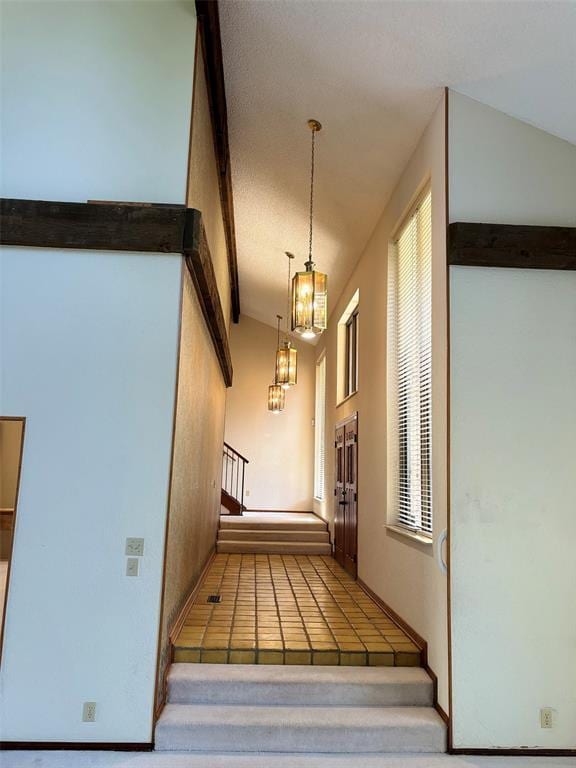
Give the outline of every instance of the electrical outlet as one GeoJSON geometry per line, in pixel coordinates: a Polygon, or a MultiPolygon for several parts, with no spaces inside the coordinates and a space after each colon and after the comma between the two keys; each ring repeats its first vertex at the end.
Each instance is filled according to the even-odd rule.
{"type": "Polygon", "coordinates": [[[128,556],[143,556],[144,552],[144,538],[126,538],[125,553],[128,556]]]}
{"type": "Polygon", "coordinates": [[[553,708],[542,708],[540,711],[540,722],[541,728],[545,729],[549,729],[553,728],[554,712],[553,708]]]}
{"type": "Polygon", "coordinates": [[[135,577],[139,576],[139,562],[138,558],[134,557],[128,557],[126,565],[126,576],[135,577]]]}
{"type": "Polygon", "coordinates": [[[83,706],[82,715],[82,722],[96,722],[96,710],[97,706],[96,702],[84,702],[83,706]]]}
{"type": "Polygon", "coordinates": [[[250,490],[248,489],[245,490],[245,495],[246,497],[250,496],[250,490]]]}

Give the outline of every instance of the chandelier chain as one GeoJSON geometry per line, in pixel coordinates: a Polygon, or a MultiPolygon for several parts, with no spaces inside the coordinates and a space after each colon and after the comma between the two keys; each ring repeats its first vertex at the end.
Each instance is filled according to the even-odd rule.
{"type": "Polygon", "coordinates": [[[286,337],[288,340],[289,334],[289,328],[290,306],[291,280],[291,258],[288,254],[288,287],[287,294],[286,317],[286,337]]]}
{"type": "MultiPolygon", "coordinates": [[[[278,351],[280,347],[280,326],[282,318],[278,313],[277,315],[277,343],[276,350],[278,351]]],[[[275,354],[274,367],[274,380],[273,378],[274,385],[278,385],[277,375],[276,356],[275,354]]]]}
{"type": "Polygon", "coordinates": [[[316,129],[312,127],[311,163],[310,192],[310,208],[309,213],[310,217],[309,230],[309,261],[312,261],[312,251],[313,229],[313,207],[314,185],[315,154],[315,139],[316,129]]]}

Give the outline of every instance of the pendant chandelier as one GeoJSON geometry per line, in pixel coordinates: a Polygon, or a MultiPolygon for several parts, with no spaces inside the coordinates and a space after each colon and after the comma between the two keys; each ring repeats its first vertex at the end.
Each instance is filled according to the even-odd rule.
{"type": "MultiPolygon", "coordinates": [[[[285,390],[278,382],[276,378],[276,366],[275,369],[275,374],[273,382],[268,388],[268,410],[273,413],[278,413],[282,412],[285,406],[285,390]]],[[[278,323],[277,330],[278,344],[279,346],[280,330],[280,322],[282,318],[278,314],[278,323]]]]}
{"type": "Polygon", "coordinates": [[[314,177],[315,163],[315,134],[323,128],[318,121],[312,119],[307,122],[312,133],[311,154],[311,171],[309,221],[309,255],[305,265],[306,270],[295,274],[292,284],[292,330],[305,338],[313,338],[323,332],[327,326],[327,276],[315,270],[312,257],[313,219],[314,177]]]}
{"type": "MultiPolygon", "coordinates": [[[[291,345],[288,332],[288,315],[287,313],[285,338],[280,342],[279,338],[276,355],[276,384],[280,384],[284,389],[288,389],[297,383],[297,350],[291,345]]],[[[293,254],[286,252],[288,259],[288,279],[287,308],[289,313],[290,303],[291,261],[294,257],[293,254]]],[[[280,316],[276,316],[281,320],[280,316]]]]}

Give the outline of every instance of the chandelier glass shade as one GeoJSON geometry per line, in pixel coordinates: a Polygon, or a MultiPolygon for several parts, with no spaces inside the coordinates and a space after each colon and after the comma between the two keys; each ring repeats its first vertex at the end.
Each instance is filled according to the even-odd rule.
{"type": "Polygon", "coordinates": [[[283,340],[277,350],[276,357],[276,384],[281,385],[283,389],[287,389],[297,384],[297,350],[291,346],[291,342],[287,340],[283,340]]]}
{"type": "Polygon", "coordinates": [[[283,411],[285,404],[285,391],[281,385],[277,384],[273,384],[268,387],[268,410],[273,413],[279,413],[283,411]]]}
{"type": "Polygon", "coordinates": [[[314,264],[309,260],[306,264],[306,271],[296,273],[293,279],[292,288],[292,330],[305,338],[312,338],[323,332],[327,326],[327,275],[314,270],[314,264]]]}

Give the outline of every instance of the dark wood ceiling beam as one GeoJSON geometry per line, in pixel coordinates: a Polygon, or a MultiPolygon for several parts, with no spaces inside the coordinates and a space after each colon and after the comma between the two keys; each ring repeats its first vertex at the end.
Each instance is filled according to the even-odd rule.
{"type": "Polygon", "coordinates": [[[448,261],[449,265],[537,269],[576,270],[576,227],[564,227],[470,223],[458,223],[449,224],[448,235],[448,261]]]}
{"type": "Polygon", "coordinates": [[[186,213],[186,206],[172,205],[58,202],[1,198],[0,203],[0,243],[4,245],[69,249],[82,249],[171,253],[181,252],[186,213]]]}
{"type": "Polygon", "coordinates": [[[227,110],[218,5],[217,0],[196,0],[196,8],[212,124],[213,137],[219,175],[219,187],[223,220],[226,240],[231,291],[232,316],[235,323],[239,321],[240,307],[239,284],[232,185],[228,131],[227,110]]]}
{"type": "Polygon", "coordinates": [[[180,205],[129,203],[101,203],[97,202],[79,203],[8,199],[0,199],[0,244],[6,246],[37,247],[45,248],[181,254],[191,275],[202,311],[208,327],[226,386],[231,386],[233,373],[226,326],[212,261],[200,212],[180,205]]]}

